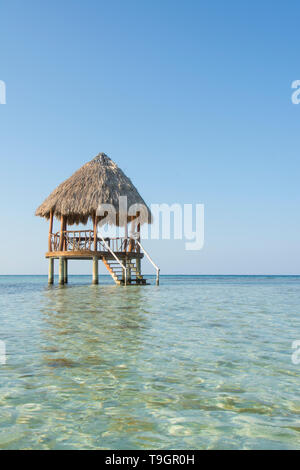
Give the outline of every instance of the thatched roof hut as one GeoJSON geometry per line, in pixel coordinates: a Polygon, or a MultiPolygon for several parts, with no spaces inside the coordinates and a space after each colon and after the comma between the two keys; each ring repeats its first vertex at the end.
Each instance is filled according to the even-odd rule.
{"type": "MultiPolygon", "coordinates": [[[[80,224],[78,223],[86,224],[89,219],[94,219],[101,204],[111,204],[115,209],[117,218],[116,225],[124,225],[135,218],[132,214],[124,218],[120,213],[119,206],[120,196],[126,196],[128,209],[129,207],[137,204],[143,206],[145,210],[139,211],[140,223],[151,223],[151,214],[150,210],[131,181],[115,163],[105,153],[101,153],[84,165],[69,178],[59,185],[37,209],[35,215],[49,219],[51,215],[59,219],[63,217],[67,225],[80,224]]],[[[98,217],[98,223],[100,222],[103,217],[98,217]]]]}

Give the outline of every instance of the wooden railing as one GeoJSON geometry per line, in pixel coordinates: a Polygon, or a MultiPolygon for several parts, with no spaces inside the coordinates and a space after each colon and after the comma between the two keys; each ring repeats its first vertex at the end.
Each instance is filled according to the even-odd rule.
{"type": "Polygon", "coordinates": [[[109,251],[118,252],[135,252],[137,248],[136,240],[128,238],[119,237],[115,238],[107,238],[101,240],[101,236],[99,241],[98,239],[98,245],[100,245],[100,250],[98,251],[107,251],[107,246],[109,247],[109,251]],[[103,240],[106,242],[104,245],[103,240]]]}
{"type": "Polygon", "coordinates": [[[60,238],[60,234],[58,233],[54,234],[50,234],[50,244],[49,249],[50,247],[50,251],[59,251],[60,238]]]}
{"type": "Polygon", "coordinates": [[[105,252],[109,251],[118,252],[134,252],[138,251],[138,245],[136,240],[131,238],[118,237],[114,238],[104,238],[97,236],[96,243],[96,247],[94,240],[94,231],[90,230],[82,230],[78,231],[62,231],[63,238],[63,242],[61,245],[61,232],[53,233],[50,234],[50,240],[49,251],[53,252],[58,251],[100,251],[105,252]]]}
{"type": "Polygon", "coordinates": [[[145,249],[141,244],[140,241],[136,240],[137,245],[141,248],[146,256],[150,262],[154,267],[156,271],[156,285],[159,285],[160,269],[154,262],[147,251],[145,249]]]}
{"type": "Polygon", "coordinates": [[[64,231],[63,236],[65,241],[64,246],[64,251],[71,251],[92,250],[94,242],[94,232],[91,230],[86,230],[84,231],[64,231]]]}

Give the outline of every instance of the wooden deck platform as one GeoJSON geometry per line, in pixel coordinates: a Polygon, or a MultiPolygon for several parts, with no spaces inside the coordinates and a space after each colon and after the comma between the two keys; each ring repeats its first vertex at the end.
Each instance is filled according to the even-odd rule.
{"type": "Polygon", "coordinates": [[[104,238],[96,233],[96,227],[95,231],[89,230],[77,231],[68,231],[64,230],[56,233],[49,232],[48,252],[44,255],[49,261],[49,269],[48,280],[49,284],[53,284],[54,280],[54,260],[59,260],[59,284],[66,284],[68,281],[68,260],[92,260],[93,266],[93,284],[98,284],[98,262],[102,261],[117,285],[147,285],[147,282],[141,272],[141,261],[145,254],[157,271],[157,275],[156,284],[159,285],[159,268],[155,265],[146,251],[140,243],[139,239],[128,237],[104,238]]]}
{"type": "MultiPolygon", "coordinates": [[[[47,252],[45,256],[47,258],[59,259],[60,257],[72,260],[79,259],[86,260],[90,260],[96,257],[100,260],[104,259],[109,260],[113,260],[114,258],[110,252],[106,251],[81,250],[79,251],[57,251],[47,252]]],[[[144,257],[144,253],[132,252],[127,252],[121,251],[123,252],[114,252],[118,259],[122,260],[141,259],[144,257]]]]}

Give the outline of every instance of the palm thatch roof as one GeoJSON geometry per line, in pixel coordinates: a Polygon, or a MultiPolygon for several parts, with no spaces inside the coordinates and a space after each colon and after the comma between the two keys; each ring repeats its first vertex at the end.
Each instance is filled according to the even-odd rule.
{"type": "MultiPolygon", "coordinates": [[[[105,205],[109,204],[113,206],[116,212],[117,218],[116,225],[124,225],[135,218],[139,212],[141,223],[151,223],[151,212],[131,181],[115,163],[105,153],[101,153],[84,165],[69,178],[59,185],[37,209],[35,215],[49,219],[52,210],[55,217],[59,219],[64,215],[68,225],[77,224],[81,223],[86,224],[90,218],[101,213],[101,205],[105,205]],[[119,210],[120,196],[126,196],[128,209],[134,205],[138,205],[136,211],[132,208],[131,215],[126,214],[127,218],[119,210]]],[[[98,217],[99,223],[105,217],[98,217]]],[[[113,223],[112,219],[108,223],[113,223]]]]}

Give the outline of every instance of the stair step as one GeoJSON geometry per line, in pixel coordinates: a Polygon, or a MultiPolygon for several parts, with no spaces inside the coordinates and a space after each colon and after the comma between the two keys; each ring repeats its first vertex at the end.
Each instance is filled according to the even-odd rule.
{"type": "MultiPolygon", "coordinates": [[[[103,262],[115,283],[118,285],[124,285],[125,283],[124,274],[124,270],[119,263],[115,261],[111,261],[104,259],[102,259],[103,262]]],[[[130,277],[127,277],[126,285],[147,285],[147,280],[142,276],[144,275],[139,274],[135,263],[132,261],[127,261],[126,266],[127,269],[130,270],[130,277]]]]}

